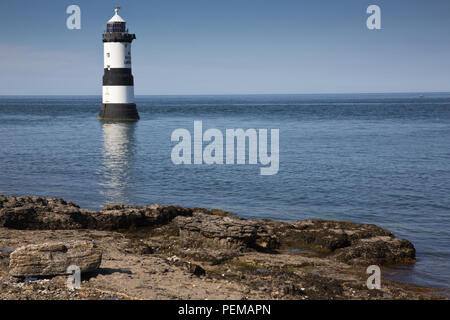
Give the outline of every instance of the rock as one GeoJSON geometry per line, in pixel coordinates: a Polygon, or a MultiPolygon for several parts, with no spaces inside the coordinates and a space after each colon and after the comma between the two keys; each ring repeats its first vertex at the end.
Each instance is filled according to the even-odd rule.
{"type": "Polygon", "coordinates": [[[202,276],[206,274],[206,271],[200,266],[196,264],[188,262],[183,262],[179,263],[176,263],[176,265],[178,265],[190,273],[198,277],[202,276]]]}
{"type": "Polygon", "coordinates": [[[175,256],[169,257],[168,256],[167,261],[171,264],[181,268],[182,269],[198,277],[202,276],[206,274],[206,272],[200,265],[186,261],[182,261],[179,257],[175,256]]]}
{"type": "Polygon", "coordinates": [[[10,252],[8,251],[0,250],[0,270],[5,269],[7,268],[9,264],[9,260],[10,252]]]}
{"type": "Polygon", "coordinates": [[[186,216],[192,214],[192,209],[173,206],[161,206],[157,205],[132,207],[127,205],[119,204],[108,205],[104,207],[102,211],[97,211],[82,209],[74,203],[68,202],[61,199],[34,197],[7,197],[1,196],[0,201],[0,226],[16,229],[41,230],[70,230],[81,229],[114,230],[157,225],[167,223],[177,216],[182,215],[186,216]]]}
{"type": "Polygon", "coordinates": [[[49,229],[53,230],[60,229],[79,229],[84,227],[92,218],[90,215],[91,211],[81,209],[76,205],[70,202],[67,202],[61,199],[33,197],[6,197],[6,201],[3,201],[0,211],[0,226],[16,229],[49,229]]]}
{"type": "Polygon", "coordinates": [[[75,265],[81,268],[81,272],[88,272],[96,270],[100,266],[102,257],[102,250],[97,247],[95,243],[87,241],[72,241],[68,242],[49,242],[41,244],[28,245],[19,248],[10,254],[9,270],[9,274],[14,277],[53,276],[66,274],[67,268],[71,265],[75,265]]]}
{"type": "Polygon", "coordinates": [[[178,243],[181,248],[189,248],[189,250],[177,250],[177,254],[183,257],[196,260],[208,265],[217,265],[231,259],[252,248],[259,249],[261,244],[267,245],[270,241],[262,241],[261,237],[263,226],[258,225],[257,221],[248,220],[235,217],[223,216],[219,216],[195,210],[192,216],[178,216],[172,221],[179,229],[179,238],[178,243]],[[257,231],[261,231],[259,235],[257,231]]]}
{"type": "MultiPolygon", "coordinates": [[[[0,195],[0,227],[19,229],[53,230],[82,229],[131,231],[143,227],[170,227],[179,247],[165,248],[181,257],[209,263],[213,265],[222,263],[237,256],[245,251],[255,249],[261,252],[274,253],[276,249],[296,249],[312,251],[321,256],[329,256],[339,261],[351,264],[389,264],[413,261],[415,255],[414,247],[408,240],[398,239],[390,232],[374,225],[315,219],[291,223],[268,220],[249,220],[231,216],[229,212],[217,209],[187,208],[172,206],[151,205],[134,207],[123,204],[115,204],[107,205],[100,211],[82,209],[77,205],[62,199],[34,197],[6,197],[0,195]],[[181,248],[190,248],[189,252],[181,248]]],[[[152,248],[142,243],[132,243],[127,252],[143,255],[153,252],[152,248]]]]}
{"type": "Polygon", "coordinates": [[[154,253],[154,249],[149,245],[144,243],[140,243],[136,248],[135,252],[140,255],[145,255],[152,254],[154,253]]]}
{"type": "Polygon", "coordinates": [[[280,226],[274,231],[281,240],[281,246],[290,247],[301,249],[313,250],[322,253],[331,253],[338,249],[348,247],[362,239],[383,236],[393,237],[392,233],[377,226],[373,225],[358,225],[353,223],[337,221],[331,221],[316,219],[297,222],[289,226],[288,225],[280,226]]]}
{"type": "Polygon", "coordinates": [[[152,254],[154,253],[154,249],[148,244],[141,240],[138,241],[134,240],[129,240],[124,250],[127,253],[135,254],[140,255],[145,255],[152,254]]]}
{"type": "Polygon", "coordinates": [[[256,222],[244,219],[225,216],[225,217],[213,215],[208,215],[196,212],[190,217],[179,216],[174,219],[174,223],[182,230],[190,232],[196,232],[207,238],[226,239],[232,241],[238,241],[247,244],[254,243],[257,237],[257,230],[258,230],[256,222]]]}
{"type": "Polygon", "coordinates": [[[219,209],[213,209],[209,210],[204,208],[192,208],[193,212],[198,212],[211,215],[224,216],[229,216],[233,215],[233,213],[228,211],[226,211],[219,209]]]}
{"type": "Polygon", "coordinates": [[[175,255],[170,257],[169,257],[166,259],[170,262],[175,262],[175,263],[180,261],[180,259],[176,256],[175,255]]]}
{"type": "Polygon", "coordinates": [[[100,212],[94,214],[94,221],[93,225],[87,225],[88,228],[100,230],[108,230],[127,229],[135,227],[155,226],[165,224],[169,222],[176,217],[180,215],[187,216],[192,214],[192,209],[175,206],[161,206],[157,205],[132,207],[126,206],[114,205],[112,206],[107,206],[100,212]]]}
{"type": "Polygon", "coordinates": [[[374,264],[378,265],[403,264],[414,262],[415,256],[415,248],[408,240],[386,236],[379,236],[366,239],[362,239],[354,242],[351,246],[337,250],[334,256],[338,261],[356,265],[363,265],[368,266],[374,264]]]}
{"type": "Polygon", "coordinates": [[[103,211],[116,210],[120,210],[133,208],[131,206],[123,204],[108,204],[103,207],[103,211]]]}
{"type": "Polygon", "coordinates": [[[382,265],[401,263],[409,263],[413,261],[415,257],[415,248],[408,240],[395,238],[392,232],[370,224],[356,224],[348,222],[334,221],[329,221],[317,219],[313,219],[294,223],[291,228],[286,228],[277,235],[282,239],[283,244],[287,246],[313,250],[320,253],[325,253],[332,254],[336,260],[350,264],[367,265],[375,264],[382,265]]]}
{"type": "Polygon", "coordinates": [[[317,219],[304,220],[292,224],[267,220],[260,221],[260,225],[264,226],[264,229],[258,231],[258,235],[259,241],[265,238],[270,238],[275,239],[279,246],[285,249],[313,250],[322,256],[329,255],[339,261],[351,264],[366,265],[374,264],[383,265],[402,263],[411,263],[415,258],[415,248],[408,240],[395,238],[393,233],[375,225],[367,224],[357,224],[349,222],[339,221],[332,221],[317,219]]]}

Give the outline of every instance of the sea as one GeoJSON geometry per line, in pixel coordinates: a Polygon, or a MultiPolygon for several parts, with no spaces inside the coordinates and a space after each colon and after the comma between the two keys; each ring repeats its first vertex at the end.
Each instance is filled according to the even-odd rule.
{"type": "Polygon", "coordinates": [[[391,267],[386,276],[402,282],[449,290],[450,283],[450,93],[401,93],[391,94],[271,95],[137,96],[136,101],[141,119],[137,122],[101,122],[97,118],[101,102],[101,96],[0,96],[0,195],[34,195],[63,198],[86,208],[97,209],[108,203],[124,203],[134,205],[144,205],[153,203],[224,209],[244,218],[266,218],[289,221],[317,218],[376,224],[393,232],[398,236],[409,240],[416,246],[418,262],[412,265],[391,267]],[[187,129],[194,136],[194,121],[202,121],[203,130],[217,129],[225,135],[226,129],[279,129],[279,171],[272,175],[260,175],[261,164],[174,164],[171,155],[176,143],[171,138],[175,129],[187,129]]]}

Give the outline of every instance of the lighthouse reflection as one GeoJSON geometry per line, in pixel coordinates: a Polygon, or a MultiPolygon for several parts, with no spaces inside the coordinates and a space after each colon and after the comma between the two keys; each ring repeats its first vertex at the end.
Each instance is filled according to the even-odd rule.
{"type": "Polygon", "coordinates": [[[103,160],[102,173],[103,178],[101,184],[103,190],[104,200],[105,203],[131,203],[133,181],[135,177],[135,161],[136,145],[135,136],[136,122],[102,122],[103,144],[102,156],[103,160]]]}

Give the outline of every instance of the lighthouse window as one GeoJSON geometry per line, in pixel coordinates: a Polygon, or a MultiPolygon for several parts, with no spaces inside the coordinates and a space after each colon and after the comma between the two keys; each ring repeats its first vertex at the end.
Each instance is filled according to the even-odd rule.
{"type": "Polygon", "coordinates": [[[115,22],[111,23],[108,23],[107,26],[107,32],[125,32],[125,22],[115,22]]]}
{"type": "Polygon", "coordinates": [[[110,53],[107,53],[107,57],[109,58],[110,57],[110,53]]]}

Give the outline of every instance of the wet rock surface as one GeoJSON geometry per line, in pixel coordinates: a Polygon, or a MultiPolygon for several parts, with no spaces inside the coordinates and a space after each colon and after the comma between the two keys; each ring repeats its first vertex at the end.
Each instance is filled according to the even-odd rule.
{"type": "Polygon", "coordinates": [[[327,255],[342,262],[365,265],[375,264],[384,265],[406,263],[414,262],[415,256],[415,248],[408,240],[395,238],[393,233],[375,225],[365,224],[357,224],[348,222],[336,221],[329,221],[317,219],[311,219],[290,224],[271,222],[272,228],[271,232],[278,238],[282,246],[306,250],[311,250],[323,255],[327,255]],[[274,224],[278,226],[273,227],[274,224]]]}
{"type": "Polygon", "coordinates": [[[397,283],[383,278],[381,290],[369,290],[366,285],[366,268],[370,265],[387,266],[391,264],[412,263],[415,257],[415,247],[407,240],[396,238],[392,233],[377,226],[315,219],[291,223],[268,220],[250,220],[238,218],[225,211],[154,205],[132,207],[120,204],[106,206],[100,211],[80,209],[76,204],[59,199],[32,197],[0,197],[0,248],[9,248],[0,252],[0,299],[422,299],[448,297],[431,289],[397,283]],[[82,289],[71,291],[65,288],[65,276],[53,276],[67,267],[70,243],[82,243],[89,246],[81,250],[90,267],[83,269],[91,272],[82,272],[82,289]],[[101,250],[101,265],[87,253],[101,250]],[[23,276],[46,276],[32,281],[23,281],[23,276]]]}
{"type": "Polygon", "coordinates": [[[0,226],[17,229],[26,230],[62,230],[85,229],[108,230],[127,229],[133,227],[139,227],[150,226],[167,223],[177,216],[182,215],[192,215],[192,209],[173,206],[161,206],[157,205],[132,207],[121,204],[106,205],[102,211],[97,211],[82,209],[77,205],[71,202],[67,202],[63,199],[47,198],[43,198],[34,196],[28,197],[8,197],[0,196],[0,226]]]}
{"type": "Polygon", "coordinates": [[[356,241],[350,246],[337,250],[334,256],[337,260],[351,264],[360,264],[364,265],[373,264],[383,265],[396,264],[404,264],[414,262],[415,254],[415,248],[408,240],[386,236],[375,237],[367,238],[356,241]]]}

